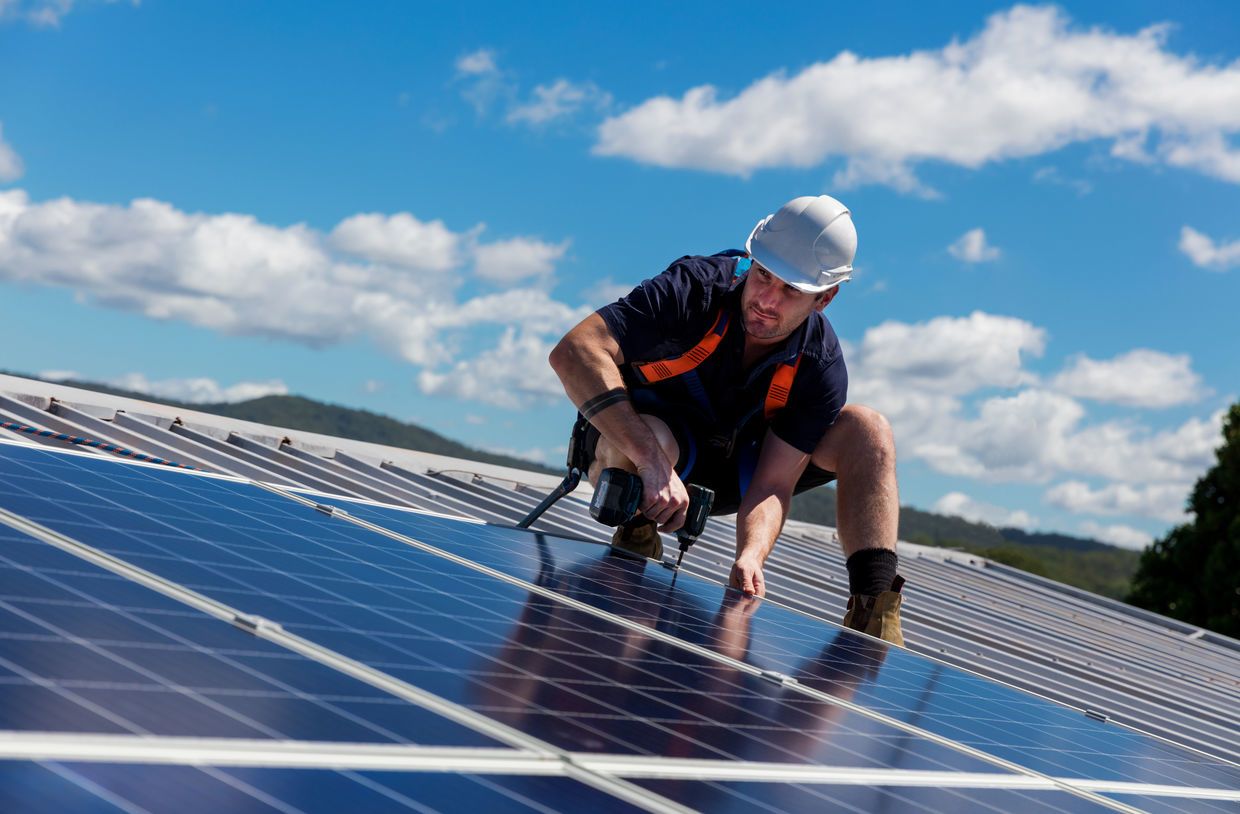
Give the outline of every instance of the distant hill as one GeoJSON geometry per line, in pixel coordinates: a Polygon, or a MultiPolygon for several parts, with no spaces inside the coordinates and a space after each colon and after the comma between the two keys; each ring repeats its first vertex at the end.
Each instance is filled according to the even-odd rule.
{"type": "MultiPolygon", "coordinates": [[[[269,396],[233,403],[191,404],[156,398],[149,394],[124,390],[92,382],[72,380],[58,380],[54,383],[119,396],[162,403],[171,406],[279,427],[339,437],[544,473],[559,474],[561,470],[520,458],[478,450],[421,427],[368,411],[329,404],[298,396],[269,396]]],[[[27,374],[13,373],[24,378],[37,378],[27,374]]]]}
{"type": "MultiPolygon", "coordinates": [[[[902,506],[900,510],[900,538],[918,544],[959,549],[1096,593],[1118,599],[1126,597],[1140,559],[1140,552],[1122,549],[1094,540],[1054,533],[1028,532],[1014,528],[996,528],[988,525],[902,506]]],[[[835,489],[827,487],[813,490],[794,497],[790,518],[832,526],[836,525],[835,489]]]]}

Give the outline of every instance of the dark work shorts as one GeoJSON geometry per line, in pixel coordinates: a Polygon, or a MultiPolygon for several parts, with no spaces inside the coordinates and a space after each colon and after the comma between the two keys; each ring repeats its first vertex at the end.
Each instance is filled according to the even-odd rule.
{"type": "MultiPolygon", "coordinates": [[[[729,456],[707,443],[694,432],[689,422],[680,416],[666,414],[657,410],[642,411],[659,418],[667,424],[677,442],[681,454],[674,469],[684,482],[696,484],[713,490],[716,494],[711,515],[726,515],[736,513],[755,471],[761,446],[761,441],[738,444],[729,456]]],[[[836,480],[836,474],[818,467],[810,461],[794,487],[794,495],[836,480]]],[[[587,430],[584,441],[585,454],[592,464],[600,434],[591,424],[587,430]]]]}

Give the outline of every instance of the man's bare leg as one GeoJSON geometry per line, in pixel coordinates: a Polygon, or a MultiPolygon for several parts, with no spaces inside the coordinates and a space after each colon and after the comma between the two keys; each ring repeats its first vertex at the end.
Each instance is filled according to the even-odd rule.
{"type": "Polygon", "coordinates": [[[811,457],[812,464],[837,474],[837,527],[841,544],[846,557],[868,547],[895,551],[898,533],[899,505],[895,463],[895,444],[890,425],[880,413],[861,405],[846,405],[835,423],[825,434],[811,457]]]}
{"type": "Polygon", "coordinates": [[[904,644],[900,619],[902,578],[897,575],[898,559],[895,548],[898,534],[899,503],[895,469],[895,446],[890,426],[882,415],[869,408],[848,404],[820,442],[811,457],[814,465],[837,473],[837,525],[840,541],[847,559],[850,598],[843,622],[847,626],[900,646],[904,644]]]}

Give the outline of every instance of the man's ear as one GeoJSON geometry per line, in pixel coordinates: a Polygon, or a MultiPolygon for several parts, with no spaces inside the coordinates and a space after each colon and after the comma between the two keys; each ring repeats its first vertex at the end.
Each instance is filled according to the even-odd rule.
{"type": "Polygon", "coordinates": [[[840,290],[840,285],[837,285],[820,295],[821,300],[815,309],[820,311],[826,308],[839,292],[840,290]]]}

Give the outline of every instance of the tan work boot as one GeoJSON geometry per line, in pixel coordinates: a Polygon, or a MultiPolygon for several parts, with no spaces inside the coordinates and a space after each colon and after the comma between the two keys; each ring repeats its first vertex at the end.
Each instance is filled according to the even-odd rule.
{"type": "Polygon", "coordinates": [[[901,628],[899,611],[902,601],[901,589],[905,581],[902,577],[897,575],[893,581],[891,590],[882,592],[878,596],[854,595],[850,596],[843,623],[845,627],[863,632],[899,646],[904,646],[901,628]]]}
{"type": "Polygon", "coordinates": [[[663,552],[662,540],[653,522],[643,520],[624,524],[616,528],[612,540],[612,546],[643,557],[661,560],[663,552]]]}

